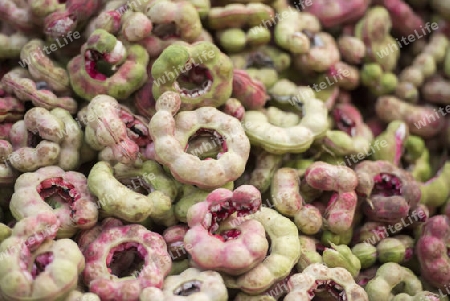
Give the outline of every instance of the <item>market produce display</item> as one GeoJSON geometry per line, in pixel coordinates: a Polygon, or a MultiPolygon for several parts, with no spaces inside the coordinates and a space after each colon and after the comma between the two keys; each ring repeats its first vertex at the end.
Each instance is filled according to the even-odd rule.
{"type": "Polygon", "coordinates": [[[0,0],[0,301],[297,301],[449,301],[450,285],[450,0],[22,0],[0,0]]]}

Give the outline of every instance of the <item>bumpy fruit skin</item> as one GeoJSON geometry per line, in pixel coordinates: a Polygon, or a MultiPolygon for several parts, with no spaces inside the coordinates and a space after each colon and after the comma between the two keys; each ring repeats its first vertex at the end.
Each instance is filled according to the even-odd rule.
{"type": "Polygon", "coordinates": [[[36,81],[43,81],[48,84],[52,91],[59,92],[67,92],[69,89],[69,77],[66,70],[60,67],[48,57],[47,57],[42,49],[45,45],[42,40],[34,39],[25,44],[21,51],[20,56],[23,61],[27,61],[28,70],[36,81]]]}
{"type": "Polygon", "coordinates": [[[164,281],[164,285],[162,289],[150,287],[143,290],[138,301],[152,301],[156,300],[167,301],[177,301],[181,299],[188,301],[228,301],[228,292],[226,287],[220,274],[215,271],[209,270],[204,271],[194,268],[189,268],[178,275],[168,276],[164,281]],[[193,292],[186,292],[182,285],[192,285],[197,290],[193,292]]]}
{"type": "Polygon", "coordinates": [[[271,243],[271,252],[265,259],[251,270],[241,275],[234,278],[226,275],[222,275],[228,288],[237,288],[250,295],[256,295],[264,292],[277,282],[288,276],[298,260],[300,256],[300,246],[298,234],[298,230],[294,223],[274,210],[265,207],[261,207],[260,211],[248,216],[250,220],[255,220],[261,223],[270,239],[271,243]]]}
{"type": "Polygon", "coordinates": [[[261,207],[261,194],[256,188],[250,185],[243,185],[232,191],[221,188],[213,191],[207,196],[205,201],[194,205],[188,210],[187,221],[190,228],[184,238],[184,243],[191,246],[188,250],[193,264],[199,268],[220,271],[235,276],[240,275],[250,270],[263,260],[269,247],[265,234],[264,227],[257,221],[250,219],[245,219],[247,215],[255,212],[261,207]],[[222,227],[221,222],[237,211],[237,218],[227,226],[222,227]],[[231,240],[227,234],[237,232],[237,235],[230,234],[231,240]],[[206,255],[205,248],[209,250],[206,255]]]}
{"type": "Polygon", "coordinates": [[[80,231],[76,237],[76,241],[83,254],[87,248],[101,233],[110,228],[114,227],[123,226],[124,224],[122,221],[116,218],[107,217],[93,227],[89,229],[80,231]]]}
{"type": "Polygon", "coordinates": [[[130,189],[115,178],[113,168],[108,162],[100,161],[94,165],[89,174],[88,179],[88,186],[90,191],[98,198],[101,205],[101,212],[111,216],[115,216],[129,222],[137,223],[142,222],[149,217],[159,219],[166,217],[171,214],[171,199],[164,192],[157,190],[151,191],[146,195],[138,193],[130,189]]]}
{"type": "Polygon", "coordinates": [[[276,171],[272,179],[271,190],[272,201],[277,211],[286,216],[293,217],[302,207],[303,198],[299,192],[299,184],[297,171],[293,169],[287,168],[281,168],[276,171]]]}
{"type": "Polygon", "coordinates": [[[153,95],[152,88],[154,80],[151,74],[151,68],[154,63],[151,59],[147,67],[147,73],[148,79],[143,86],[138,89],[134,94],[134,106],[138,114],[146,118],[151,118],[156,112],[155,106],[156,104],[156,100],[153,95]]]}
{"type": "Polygon", "coordinates": [[[82,254],[75,242],[69,239],[62,239],[54,241],[59,225],[57,217],[53,213],[45,212],[35,216],[26,218],[18,222],[13,229],[10,237],[1,243],[0,248],[4,261],[0,267],[0,272],[3,276],[0,280],[0,296],[2,300],[11,301],[44,300],[57,301],[64,300],[68,293],[76,288],[79,275],[85,267],[85,262],[82,254]],[[45,270],[41,271],[37,262],[45,266],[45,270]]]}
{"type": "Polygon", "coordinates": [[[442,289],[448,285],[450,272],[450,260],[447,254],[447,249],[450,226],[450,221],[448,217],[444,215],[437,215],[427,220],[422,228],[422,234],[418,240],[416,246],[417,256],[421,266],[421,273],[422,277],[435,287],[442,289]]]}
{"type": "Polygon", "coordinates": [[[359,259],[354,255],[349,247],[345,245],[337,245],[331,244],[331,248],[325,248],[323,255],[323,261],[326,266],[330,268],[343,268],[347,270],[347,271],[351,273],[352,277],[356,277],[359,273],[361,268],[361,263],[359,259]]]}
{"type": "Polygon", "coordinates": [[[305,98],[315,98],[316,94],[313,89],[309,86],[298,86],[293,82],[287,79],[282,78],[276,81],[274,85],[268,90],[268,92],[271,98],[271,104],[272,104],[282,110],[295,112],[296,110],[301,111],[305,98]]]}
{"type": "Polygon", "coordinates": [[[139,45],[130,45],[126,46],[113,35],[102,29],[97,29],[91,35],[81,49],[81,53],[70,61],[67,68],[68,68],[71,86],[76,93],[85,100],[89,101],[99,94],[105,94],[120,100],[124,100],[141,87],[147,80],[147,76],[146,67],[149,60],[149,56],[143,47],[139,45]],[[117,68],[112,76],[105,75],[97,71],[96,64],[99,57],[117,68]]]}
{"type": "MultiPolygon", "coordinates": [[[[430,153],[427,147],[426,148],[425,140],[417,136],[409,136],[405,143],[405,152],[402,159],[406,162],[405,168],[410,171],[414,178],[418,181],[424,182],[430,180],[432,177],[432,168],[430,164],[430,153]]],[[[439,170],[435,177],[437,177],[443,170],[439,170]]],[[[443,192],[443,196],[444,195],[449,192],[443,192]]],[[[436,201],[439,202],[439,199],[436,201]]]]}
{"type": "Polygon", "coordinates": [[[346,245],[350,243],[352,238],[353,233],[353,229],[351,227],[350,230],[341,234],[337,234],[329,230],[325,230],[322,234],[321,241],[325,246],[331,245],[331,243],[337,244],[337,245],[341,244],[345,244],[346,245]]]}
{"type": "Polygon", "coordinates": [[[322,219],[322,215],[319,209],[309,204],[303,206],[304,200],[300,193],[299,180],[299,175],[296,169],[289,168],[279,168],[273,176],[271,186],[271,196],[272,202],[276,210],[282,214],[289,217],[294,218],[294,222],[298,228],[303,234],[312,235],[318,233],[321,229],[323,224],[322,219]]]}
{"type": "MultiPolygon", "coordinates": [[[[314,70],[314,69],[305,74],[305,77],[308,77],[308,83],[314,86],[317,91],[318,97],[327,103],[327,107],[331,107],[330,103],[341,98],[344,92],[354,90],[360,85],[360,70],[354,66],[340,60],[340,57],[334,56],[331,61],[326,61],[319,71],[314,70]],[[325,89],[318,90],[317,87],[323,82],[330,81],[330,78],[333,78],[334,83],[325,87],[325,89]],[[341,95],[339,95],[339,88],[343,88],[341,95]],[[335,82],[336,86],[333,86],[335,82]]],[[[338,46],[334,43],[329,46],[329,52],[335,52],[339,53],[338,46]]],[[[319,48],[316,51],[322,56],[326,56],[326,54],[322,53],[323,49],[319,48]]],[[[300,71],[304,70],[304,67],[296,61],[297,65],[300,69],[300,71]]],[[[316,55],[315,60],[320,61],[321,59],[319,55],[316,55]]],[[[311,69],[315,67],[306,67],[311,69]]],[[[309,61],[308,57],[305,61],[309,61]]]]}
{"type": "Polygon", "coordinates": [[[376,144],[382,146],[384,140],[385,146],[380,148],[371,155],[374,160],[381,160],[388,161],[395,165],[399,164],[403,154],[407,140],[409,137],[409,129],[406,123],[397,120],[389,123],[385,131],[383,132],[374,139],[374,145],[376,144]]]}
{"type": "Polygon", "coordinates": [[[34,107],[25,114],[24,119],[15,123],[8,134],[13,147],[14,151],[11,155],[10,160],[11,165],[16,169],[23,172],[31,172],[45,166],[56,165],[65,170],[71,170],[77,168],[80,162],[80,156],[79,151],[82,145],[83,134],[80,128],[69,112],[59,107],[49,111],[41,107],[34,107]],[[40,137],[42,141],[36,144],[32,142],[36,137],[40,137]]]}
{"type": "Polygon", "coordinates": [[[135,2],[131,5],[133,10],[141,12],[146,15],[151,22],[153,27],[152,33],[148,35],[139,42],[147,51],[150,57],[157,57],[169,46],[180,41],[184,41],[188,43],[204,40],[205,30],[203,30],[199,14],[191,1],[179,1],[160,0],[156,1],[144,1],[143,4],[135,2]],[[166,34],[164,26],[174,26],[174,35],[166,34]]]}
{"type": "Polygon", "coordinates": [[[297,272],[301,272],[310,265],[316,263],[323,263],[323,259],[321,254],[317,250],[317,246],[320,242],[318,240],[305,235],[299,235],[300,249],[301,247],[300,257],[296,265],[297,272]]]}
{"type": "Polygon", "coordinates": [[[128,164],[135,162],[140,155],[140,149],[146,147],[147,144],[151,142],[150,136],[148,131],[147,120],[130,112],[126,107],[119,104],[117,100],[108,95],[100,94],[93,98],[87,107],[85,118],[86,118],[85,141],[95,150],[100,151],[99,158],[104,161],[117,162],[128,164]],[[138,129],[139,134],[135,133],[138,129]]]}
{"type": "Polygon", "coordinates": [[[342,234],[348,231],[352,225],[357,203],[357,198],[355,189],[358,184],[356,174],[350,168],[343,166],[335,166],[324,162],[318,161],[309,166],[304,175],[307,185],[319,191],[333,191],[326,208],[324,219],[326,224],[326,228],[336,234],[342,234]]]}
{"type": "Polygon", "coordinates": [[[382,222],[395,223],[408,216],[410,212],[414,211],[417,207],[419,203],[421,195],[419,183],[415,181],[411,174],[395,166],[387,161],[363,161],[354,168],[359,182],[356,191],[360,196],[366,198],[367,202],[363,206],[363,211],[371,220],[382,222]]]}
{"type": "Polygon", "coordinates": [[[20,56],[21,49],[22,49],[24,45],[26,45],[30,38],[25,36],[23,33],[19,32],[14,32],[13,34],[5,35],[7,34],[0,33],[0,42],[3,46],[4,45],[0,51],[0,58],[4,59],[13,58],[20,56]]]}
{"type": "Polygon", "coordinates": [[[373,139],[373,135],[368,126],[364,122],[361,114],[357,108],[350,104],[345,103],[341,104],[337,104],[334,108],[332,112],[335,130],[327,131],[326,135],[323,140],[323,147],[325,148],[337,156],[341,156],[353,154],[363,154],[368,152],[373,139]]]}
{"type": "MultiPolygon", "coordinates": [[[[126,226],[114,226],[104,230],[99,236],[95,238],[84,251],[84,255],[86,260],[86,267],[83,273],[83,278],[84,282],[92,292],[98,295],[102,300],[111,301],[137,301],[142,290],[148,287],[154,287],[161,288],[163,285],[164,277],[169,273],[171,266],[171,260],[170,256],[167,252],[167,246],[163,238],[159,234],[149,231],[143,226],[134,224],[126,226]],[[128,250],[134,247],[143,261],[145,261],[144,265],[137,275],[132,275],[120,278],[113,274],[111,264],[116,253],[128,250]]],[[[122,264],[126,265],[126,261],[122,264]]]]}
{"type": "MultiPolygon", "coordinates": [[[[23,119],[25,112],[25,108],[23,102],[8,93],[0,88],[0,123],[6,124],[2,122],[14,122],[23,119]]],[[[1,88],[1,82],[0,85],[1,88]]]]}
{"type": "Polygon", "coordinates": [[[437,174],[426,182],[421,183],[420,187],[421,191],[421,198],[420,203],[428,206],[435,207],[439,207],[443,205],[446,201],[450,195],[450,188],[448,184],[448,179],[450,176],[450,162],[446,162],[444,166],[439,170],[437,174]]]}
{"type": "Polygon", "coordinates": [[[256,79],[251,77],[249,73],[245,70],[241,70],[235,69],[233,72],[233,85],[232,96],[242,101],[243,106],[247,109],[252,110],[256,110],[264,107],[265,103],[270,98],[266,92],[266,88],[262,82],[256,79]]]}
{"type": "MultiPolygon", "coordinates": [[[[33,1],[28,4],[30,8],[33,18],[35,22],[40,24],[44,22],[45,18],[51,14],[57,11],[62,11],[66,10],[65,3],[60,3],[59,1],[51,0],[35,0],[37,1],[33,1]]],[[[74,2],[73,0],[72,3],[74,2]]]]}
{"type": "MultiPolygon", "coordinates": [[[[123,25],[124,19],[129,15],[134,13],[130,8],[122,4],[121,0],[116,0],[114,1],[110,1],[104,5],[102,9],[98,14],[98,15],[90,20],[84,32],[84,37],[88,38],[96,29],[102,29],[114,35],[118,35],[123,25]]],[[[141,20],[139,24],[140,28],[137,30],[145,30],[149,24],[145,21],[141,20]]]]}
{"type": "Polygon", "coordinates": [[[172,117],[179,110],[181,103],[180,95],[174,92],[167,91],[157,100],[157,112],[150,121],[149,128],[155,146],[156,160],[169,168],[174,178],[181,183],[195,185],[202,189],[214,189],[220,187],[230,181],[236,180],[245,171],[245,164],[248,159],[250,151],[250,144],[242,126],[238,120],[212,107],[203,107],[193,111],[183,111],[172,117]],[[190,137],[202,128],[217,132],[224,140],[221,148],[225,145],[225,151],[219,154],[218,159],[202,160],[198,157],[184,152],[190,137]]]}
{"type": "MultiPolygon", "coordinates": [[[[205,19],[208,15],[209,11],[211,8],[211,4],[209,0],[189,0],[190,3],[194,6],[197,11],[200,18],[201,19],[205,19]]],[[[184,2],[184,0],[175,0],[179,2],[184,2]]]]}
{"type": "Polygon", "coordinates": [[[340,62],[340,55],[339,51],[338,46],[335,40],[329,33],[325,32],[320,32],[316,33],[312,33],[311,36],[313,42],[310,46],[310,48],[308,52],[304,54],[299,54],[295,55],[294,64],[298,71],[305,71],[308,73],[313,73],[318,72],[320,73],[333,70],[333,66],[340,62]]]}
{"type": "Polygon", "coordinates": [[[287,293],[289,289],[287,285],[289,280],[290,276],[295,273],[291,271],[291,272],[288,276],[273,284],[270,288],[263,292],[259,294],[255,295],[251,295],[243,292],[239,292],[233,300],[236,301],[274,301],[278,300],[282,297],[287,293]]]}
{"type": "Polygon", "coordinates": [[[373,266],[377,260],[382,264],[388,262],[392,262],[400,264],[405,264],[413,258],[414,241],[410,236],[404,235],[397,235],[393,237],[387,237],[381,238],[381,241],[377,242],[376,240],[379,236],[376,230],[373,230],[372,239],[368,239],[371,243],[368,242],[358,243],[352,248],[352,252],[360,259],[363,268],[369,268],[373,266]],[[374,242],[378,243],[376,247],[370,244],[374,242]]]}
{"type": "Polygon", "coordinates": [[[263,193],[271,186],[271,182],[275,173],[282,163],[282,159],[283,159],[281,155],[275,155],[261,150],[257,151],[255,159],[256,163],[256,167],[252,172],[249,180],[249,184],[254,186],[258,189],[263,193]]]}
{"type": "Polygon", "coordinates": [[[223,112],[231,116],[232,116],[241,121],[245,115],[245,109],[241,102],[236,98],[229,98],[222,107],[223,112]]]}
{"type": "MultiPolygon", "coordinates": [[[[179,189],[181,189],[180,196],[180,200],[176,203],[174,207],[175,215],[178,221],[185,223],[187,223],[187,214],[190,208],[197,203],[204,201],[208,195],[213,190],[202,190],[192,185],[184,185],[179,189]]],[[[233,182],[229,182],[220,187],[230,190],[233,190],[235,186],[233,182]]]]}
{"type": "MultiPolygon", "coordinates": [[[[256,86],[242,90],[245,91],[250,90],[254,94],[250,94],[256,99],[258,89],[254,89],[260,84],[256,84],[255,81],[260,82],[264,85],[266,89],[270,89],[279,79],[279,74],[287,70],[291,65],[291,58],[289,54],[275,47],[267,45],[263,45],[253,50],[231,55],[229,56],[233,64],[235,70],[244,70],[254,81],[250,82],[256,86]]],[[[263,99],[258,99],[257,104],[262,103],[263,99]]],[[[234,80],[239,78],[235,77],[234,80]]]]}
{"type": "Polygon", "coordinates": [[[369,243],[363,242],[365,243],[359,243],[357,244],[351,249],[353,254],[360,260],[361,268],[364,269],[368,268],[374,265],[377,259],[377,248],[369,243]]]}
{"type": "Polygon", "coordinates": [[[320,31],[321,27],[320,21],[316,17],[309,13],[294,11],[292,7],[288,10],[284,10],[278,14],[285,16],[276,23],[274,35],[277,45],[293,54],[306,54],[311,50],[312,46],[309,37],[304,31],[312,31],[312,33],[317,33],[320,31]]]}
{"type": "Polygon", "coordinates": [[[208,191],[201,190],[190,185],[185,185],[181,188],[180,199],[175,205],[174,209],[176,218],[181,222],[186,223],[187,221],[187,213],[190,207],[191,207],[197,203],[204,201],[207,196],[210,192],[208,191]]]}
{"type": "Polygon", "coordinates": [[[70,171],[66,172],[62,169],[56,166],[47,166],[39,169],[32,173],[23,173],[15,182],[15,191],[11,198],[10,209],[14,217],[19,220],[39,214],[43,212],[52,212],[57,216],[60,223],[60,228],[58,231],[58,238],[68,238],[74,235],[78,229],[88,229],[92,227],[96,224],[98,216],[98,212],[96,204],[96,199],[88,190],[86,177],[81,173],[70,171]],[[56,210],[44,201],[50,197],[59,197],[64,200],[56,210]]]}
{"type": "Polygon", "coordinates": [[[119,37],[120,37],[131,43],[140,41],[151,34],[153,28],[152,23],[149,19],[144,13],[140,12],[133,12],[129,10],[121,17],[121,27],[119,33],[119,37]],[[139,26],[136,25],[139,24],[139,26]]]}
{"type": "Polygon", "coordinates": [[[190,266],[188,255],[184,242],[184,238],[189,228],[186,224],[179,224],[171,226],[164,230],[163,237],[167,245],[167,248],[172,260],[172,266],[170,271],[169,276],[178,275],[189,268],[190,266]]]}
{"type": "MultiPolygon", "coordinates": [[[[155,191],[159,191],[168,197],[173,204],[175,201],[180,189],[180,184],[173,179],[170,175],[166,174],[162,167],[156,162],[151,160],[147,160],[143,162],[135,165],[123,164],[119,163],[113,166],[114,172],[114,177],[122,183],[127,185],[127,188],[133,190],[140,189],[144,189],[150,192],[155,191]]],[[[177,222],[174,211],[174,207],[172,205],[168,211],[165,214],[149,216],[151,220],[159,224],[169,227],[176,224],[177,222]]],[[[165,200],[164,202],[161,204],[165,204],[165,200]]]]}
{"type": "MultiPolygon", "coordinates": [[[[429,103],[437,105],[447,105],[450,103],[449,99],[450,95],[450,81],[443,77],[438,75],[434,75],[434,76],[424,83],[421,90],[423,94],[423,98],[429,103]]],[[[441,114],[444,112],[442,107],[440,110],[441,114]]],[[[450,58],[448,61],[450,62],[450,58]]],[[[450,63],[447,64],[450,65],[450,63]]]]}
{"type": "Polygon", "coordinates": [[[388,56],[382,57],[378,56],[377,53],[383,50],[387,47],[391,50],[389,47],[390,43],[396,45],[396,41],[393,37],[389,35],[392,26],[392,22],[388,10],[380,6],[376,6],[369,9],[363,18],[355,25],[355,36],[364,42],[366,47],[366,61],[379,64],[385,72],[391,72],[395,69],[400,53],[400,48],[396,47],[390,52],[388,56]]]}
{"type": "Polygon", "coordinates": [[[362,62],[366,52],[365,44],[359,39],[355,37],[349,36],[343,36],[338,39],[338,46],[343,60],[351,64],[357,65],[362,62]]]}
{"type": "Polygon", "coordinates": [[[405,143],[405,152],[403,158],[406,163],[405,168],[410,171],[414,178],[418,181],[424,182],[429,180],[432,176],[432,168],[430,164],[430,153],[427,147],[426,148],[425,140],[417,136],[409,136],[405,143]]]}
{"type": "Polygon", "coordinates": [[[95,15],[101,8],[102,4],[102,0],[70,0],[65,3],[65,8],[54,12],[48,15],[44,20],[44,33],[49,37],[56,39],[62,37],[70,32],[74,32],[83,28],[91,17],[95,15]]]}
{"type": "Polygon", "coordinates": [[[251,3],[246,5],[240,4],[230,4],[223,7],[213,7],[208,14],[208,27],[216,31],[216,37],[220,46],[228,52],[239,52],[245,49],[266,44],[270,42],[271,36],[270,30],[259,26],[263,22],[270,22],[270,19],[274,17],[274,11],[270,6],[260,3],[251,3]]]}
{"type": "Polygon", "coordinates": [[[152,89],[155,100],[168,91],[180,93],[182,103],[181,110],[191,110],[205,106],[218,107],[224,104],[231,95],[233,80],[233,67],[230,59],[223,53],[211,42],[197,42],[191,45],[183,42],[178,42],[165,49],[153,64],[151,72],[154,82],[152,89]],[[194,83],[197,87],[192,90],[181,87],[179,81],[183,76],[187,76],[190,83],[194,83]],[[196,70],[201,71],[206,77],[203,82],[197,82],[192,75],[196,70]],[[167,70],[172,70],[169,74],[167,70]]]}
{"type": "Polygon", "coordinates": [[[12,194],[8,193],[8,190],[12,192],[14,191],[13,186],[17,177],[19,176],[18,172],[7,162],[12,158],[13,148],[10,142],[6,140],[0,140],[0,158],[1,162],[0,167],[0,187],[2,187],[2,193],[0,193],[0,204],[3,198],[10,200],[9,199],[12,194]]]}
{"type": "Polygon", "coordinates": [[[404,245],[403,245],[401,241],[395,238],[385,238],[377,245],[378,259],[381,264],[389,262],[399,263],[399,264],[403,262],[406,256],[406,249],[404,245]]]}
{"type": "Polygon", "coordinates": [[[351,242],[358,244],[359,243],[368,243],[372,245],[376,245],[380,240],[388,236],[387,229],[384,222],[379,222],[367,221],[360,226],[356,227],[354,235],[351,242]],[[372,239],[375,237],[375,240],[372,239]]]}
{"type": "Polygon", "coordinates": [[[399,75],[399,83],[396,91],[396,96],[405,100],[411,103],[417,103],[420,95],[419,90],[420,89],[423,97],[427,102],[436,103],[445,103],[448,98],[448,88],[445,88],[445,80],[436,74],[439,65],[443,63],[444,57],[442,54],[448,46],[449,41],[440,33],[433,33],[429,41],[419,54],[415,58],[410,66],[406,67],[399,75]]]}
{"type": "Polygon", "coordinates": [[[246,5],[240,4],[232,4],[221,7],[215,7],[210,10],[208,14],[208,27],[215,30],[230,28],[242,28],[246,26],[255,26],[259,25],[264,21],[273,17],[274,13],[273,9],[267,5],[259,3],[251,3],[246,5]]]}
{"type": "Polygon", "coordinates": [[[77,101],[71,97],[66,97],[58,96],[49,88],[45,88],[38,87],[38,80],[36,80],[31,72],[23,68],[15,68],[4,75],[0,82],[4,87],[5,91],[12,94],[21,101],[30,101],[37,107],[41,107],[50,110],[58,107],[66,110],[73,114],[77,112],[77,101]]]}
{"type": "Polygon", "coordinates": [[[32,21],[32,12],[28,3],[25,4],[17,1],[11,0],[7,0],[0,3],[0,12],[3,17],[4,15],[4,22],[11,25],[16,28],[24,32],[30,33],[36,28],[32,21]]]}
{"type": "MultiPolygon", "coordinates": [[[[381,65],[377,63],[365,63],[361,71],[361,83],[369,89],[371,93],[375,95],[380,96],[391,94],[395,91],[405,90],[407,86],[409,88],[408,84],[404,83],[399,84],[398,81],[397,75],[391,72],[384,71],[381,65]]],[[[411,91],[410,94],[414,94],[411,91]]]]}
{"type": "Polygon", "coordinates": [[[314,263],[309,266],[302,272],[291,276],[288,282],[288,285],[290,289],[288,293],[284,298],[285,301],[292,301],[296,300],[306,301],[311,299],[311,296],[314,296],[319,285],[323,287],[324,285],[326,290],[338,298],[346,298],[346,300],[369,301],[367,294],[362,287],[355,283],[355,281],[350,273],[345,268],[328,268],[324,265],[319,263],[314,263]]]}
{"type": "Polygon", "coordinates": [[[311,97],[301,101],[303,109],[303,116],[301,119],[294,113],[283,111],[275,107],[270,107],[260,111],[247,111],[243,120],[243,124],[247,135],[252,145],[261,147],[268,152],[274,154],[297,153],[305,152],[311,145],[315,138],[319,138],[324,136],[329,126],[327,118],[327,110],[323,102],[317,98],[311,97]]]}
{"type": "Polygon", "coordinates": [[[394,287],[401,283],[404,283],[404,287],[403,291],[409,295],[414,296],[422,291],[422,284],[418,278],[410,269],[403,267],[396,263],[386,263],[378,268],[375,278],[369,281],[365,288],[370,301],[380,301],[391,300],[395,297],[393,291],[394,287]]]}
{"type": "Polygon", "coordinates": [[[407,36],[411,34],[414,34],[415,30],[417,31],[423,26],[424,22],[421,17],[412,9],[406,1],[400,0],[388,1],[390,0],[376,0],[374,4],[382,5],[387,9],[390,15],[392,22],[392,26],[393,30],[397,32],[403,36],[407,36]]]}
{"type": "Polygon", "coordinates": [[[302,233],[308,235],[313,235],[319,233],[322,228],[324,223],[323,220],[322,212],[314,205],[307,204],[302,206],[300,210],[295,213],[294,218],[294,222],[300,231],[302,233]]]}
{"type": "Polygon", "coordinates": [[[407,124],[411,134],[419,136],[423,138],[430,138],[435,136],[442,130],[445,125],[445,118],[436,118],[436,112],[431,107],[421,106],[409,104],[394,96],[384,96],[377,99],[375,108],[378,117],[385,122],[391,122],[397,120],[401,120],[407,124]]]}

